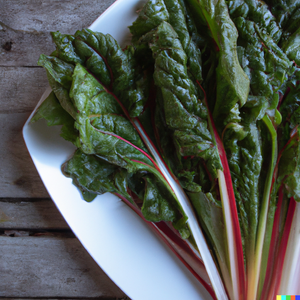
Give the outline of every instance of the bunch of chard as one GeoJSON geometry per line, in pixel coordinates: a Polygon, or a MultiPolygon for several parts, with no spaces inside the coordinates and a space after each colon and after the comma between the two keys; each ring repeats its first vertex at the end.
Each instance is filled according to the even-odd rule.
{"type": "Polygon", "coordinates": [[[51,33],[57,49],[49,56],[41,55],[38,64],[46,69],[52,92],[39,108],[31,121],[45,118],[49,125],[62,125],[61,136],[78,147],[73,157],[61,167],[65,175],[71,177],[86,201],[91,201],[98,195],[108,192],[116,194],[157,232],[215,299],[273,299],[279,290],[292,222],[300,195],[300,133],[298,127],[300,120],[300,12],[300,0],[271,0],[266,3],[256,0],[149,0],[139,12],[138,18],[130,27],[133,42],[123,50],[111,36],[85,29],[70,35],[51,33]]]}

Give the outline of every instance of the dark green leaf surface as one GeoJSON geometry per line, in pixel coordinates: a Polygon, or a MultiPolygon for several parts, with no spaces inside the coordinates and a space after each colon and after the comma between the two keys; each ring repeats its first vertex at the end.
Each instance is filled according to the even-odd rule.
{"type": "Polygon", "coordinates": [[[59,125],[63,125],[61,131],[61,136],[66,140],[75,143],[78,136],[78,131],[74,127],[74,119],[64,110],[55,96],[54,92],[51,92],[49,96],[42,103],[37,110],[34,116],[32,117],[31,122],[35,122],[41,119],[45,119],[47,121],[47,125],[50,126],[59,125]]]}
{"type": "Polygon", "coordinates": [[[96,198],[96,195],[100,195],[107,192],[118,192],[114,184],[114,174],[117,170],[117,166],[115,166],[93,155],[88,155],[79,150],[77,150],[71,159],[64,164],[62,168],[65,175],[73,179],[73,183],[81,189],[84,199],[89,201],[93,199],[90,198],[92,193],[96,198]]]}
{"type": "Polygon", "coordinates": [[[129,27],[133,35],[133,39],[137,47],[143,47],[143,45],[138,45],[138,41],[141,37],[157,27],[163,22],[168,22],[173,28],[177,34],[184,50],[187,56],[187,66],[192,79],[196,82],[197,79],[201,84],[202,80],[202,69],[201,50],[197,47],[197,42],[200,38],[197,29],[183,0],[154,0],[147,2],[141,11],[136,21],[129,27]]]}
{"type": "Polygon", "coordinates": [[[174,221],[176,218],[176,211],[169,202],[165,199],[165,195],[161,193],[155,183],[151,178],[146,177],[145,179],[146,183],[146,187],[143,204],[142,209],[141,208],[143,214],[147,220],[152,222],[167,221],[174,221]]]}
{"type": "MultiPolygon", "coordinates": [[[[197,98],[197,91],[195,85],[189,78],[187,71],[187,57],[183,49],[176,33],[168,23],[164,22],[157,28],[143,37],[149,44],[152,51],[155,62],[154,80],[156,85],[160,88],[162,95],[161,99],[164,112],[164,116],[165,123],[169,129],[173,131],[173,137],[177,152],[179,156],[189,156],[193,155],[202,157],[206,160],[211,157],[208,153],[212,154],[215,149],[207,122],[207,110],[203,103],[197,98]]],[[[214,166],[212,169],[218,166],[218,162],[213,161],[214,166]]]]}
{"type": "Polygon", "coordinates": [[[75,119],[76,117],[76,111],[71,99],[69,95],[69,90],[71,86],[72,82],[72,78],[74,67],[55,57],[47,56],[42,54],[39,59],[38,64],[44,67],[47,71],[47,75],[49,83],[52,89],[60,103],[63,108],[75,119]]]}
{"type": "Polygon", "coordinates": [[[199,19],[202,19],[203,24],[207,24],[209,30],[212,38],[217,46],[218,65],[216,71],[216,101],[213,113],[214,119],[218,127],[222,128],[226,125],[223,121],[226,116],[237,103],[242,106],[246,103],[249,91],[249,79],[239,64],[237,53],[237,41],[238,33],[228,13],[228,9],[224,1],[196,0],[188,0],[188,2],[194,9],[199,19]]]}
{"type": "Polygon", "coordinates": [[[140,12],[138,17],[129,28],[131,32],[136,40],[148,32],[160,25],[161,21],[168,21],[169,17],[169,14],[165,5],[164,0],[151,0],[147,1],[140,12]]]}
{"type": "Polygon", "coordinates": [[[228,254],[226,252],[227,247],[226,234],[225,227],[223,221],[223,213],[221,203],[215,200],[211,193],[204,194],[203,192],[195,193],[188,192],[188,195],[196,212],[199,221],[201,225],[204,230],[218,260],[219,264],[224,276],[225,274],[228,276],[226,269],[228,270],[229,266],[228,254]]]}
{"type": "Polygon", "coordinates": [[[80,63],[84,65],[103,85],[107,89],[114,93],[118,97],[129,112],[132,117],[140,115],[143,110],[148,98],[149,81],[147,76],[142,73],[135,60],[133,48],[129,46],[124,52],[119,45],[109,34],[105,35],[101,33],[92,31],[88,29],[84,29],[76,32],[74,36],[63,35],[58,32],[52,34],[57,47],[58,56],[64,60],[73,64],[80,63]]]}
{"type": "Polygon", "coordinates": [[[278,182],[282,182],[285,186],[288,197],[293,197],[296,201],[300,202],[300,141],[299,128],[298,131],[294,137],[294,138],[289,144],[283,152],[279,163],[278,172],[278,182]]]}
{"type": "MultiPolygon", "coordinates": [[[[300,27],[283,43],[282,48],[282,50],[285,52],[289,59],[295,61],[295,62],[299,67],[300,63],[300,27]]],[[[299,19],[299,25],[300,23],[300,17],[299,19]]]]}

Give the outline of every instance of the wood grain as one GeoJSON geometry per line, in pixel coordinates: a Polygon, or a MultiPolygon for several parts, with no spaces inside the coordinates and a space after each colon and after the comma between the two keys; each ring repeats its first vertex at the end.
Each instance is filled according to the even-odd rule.
{"type": "Polygon", "coordinates": [[[87,3],[80,0],[65,1],[51,0],[42,0],[28,1],[16,0],[12,1],[0,0],[0,43],[2,47],[0,48],[0,66],[36,66],[38,58],[41,53],[50,54],[54,49],[50,34],[51,31],[58,31],[65,33],[74,34],[75,31],[89,26],[100,14],[114,2],[114,0],[89,0],[87,3]],[[5,45],[9,45],[9,47],[3,47],[5,45]]]}
{"type": "Polygon", "coordinates": [[[95,263],[76,238],[40,237],[8,237],[0,236],[0,296],[11,297],[84,297],[124,297],[124,294],[107,276],[95,263]]]}
{"type": "Polygon", "coordinates": [[[1,98],[0,114],[20,113],[27,112],[27,113],[31,112],[37,103],[48,86],[48,83],[45,70],[41,67],[37,68],[28,68],[8,67],[2,68],[0,66],[0,100],[1,98]]]}
{"type": "Polygon", "coordinates": [[[69,229],[69,227],[63,218],[53,202],[49,199],[37,199],[34,201],[22,201],[22,199],[14,199],[13,202],[10,198],[9,200],[3,199],[0,202],[0,229],[25,229],[29,230],[31,229],[50,230],[48,229],[55,230],[53,229],[65,230],[69,229]]]}
{"type": "Polygon", "coordinates": [[[0,49],[0,66],[22,66],[37,66],[37,62],[39,57],[42,53],[46,54],[50,54],[55,48],[53,43],[49,32],[39,32],[35,31],[29,32],[18,30],[14,30],[2,23],[0,23],[1,28],[0,33],[1,48],[0,49]]]}
{"type": "Polygon", "coordinates": [[[90,25],[102,12],[112,4],[116,0],[91,0],[87,1],[77,0],[16,0],[10,1],[4,0],[0,0],[0,20],[8,26],[16,30],[31,31],[55,31],[59,30],[66,33],[73,33],[77,30],[90,25]]]}
{"type": "Polygon", "coordinates": [[[0,197],[13,197],[28,198],[32,197],[41,198],[50,198],[32,162],[22,137],[22,128],[26,120],[29,116],[29,113],[21,113],[1,114],[0,112],[0,141],[1,139],[0,148],[0,197]]]}

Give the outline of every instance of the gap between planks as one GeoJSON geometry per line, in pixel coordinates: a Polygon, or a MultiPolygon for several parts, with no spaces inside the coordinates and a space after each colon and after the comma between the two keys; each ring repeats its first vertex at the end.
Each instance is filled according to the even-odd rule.
{"type": "Polygon", "coordinates": [[[5,298],[68,298],[110,297],[121,298],[126,296],[108,277],[97,265],[80,243],[76,238],[44,237],[23,237],[15,238],[0,236],[0,271],[0,297],[5,298]]]}
{"type": "Polygon", "coordinates": [[[56,207],[52,200],[46,199],[31,199],[34,201],[29,201],[26,198],[24,202],[20,197],[18,201],[15,197],[10,201],[6,198],[1,200],[0,201],[0,229],[5,230],[20,230],[33,231],[37,230],[42,231],[42,230],[63,231],[69,230],[69,227],[65,221],[56,207]]]}

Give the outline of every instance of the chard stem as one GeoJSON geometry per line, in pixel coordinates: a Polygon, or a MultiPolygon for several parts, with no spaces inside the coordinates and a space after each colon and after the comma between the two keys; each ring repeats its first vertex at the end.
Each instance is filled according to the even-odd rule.
{"type": "Polygon", "coordinates": [[[264,192],[262,200],[261,210],[259,218],[257,239],[256,244],[255,250],[254,265],[253,267],[249,266],[250,269],[248,275],[248,289],[247,287],[248,295],[248,299],[252,299],[255,300],[257,297],[259,276],[261,263],[264,240],[266,229],[267,217],[269,206],[270,194],[271,192],[273,175],[275,168],[277,157],[277,134],[275,129],[271,121],[266,114],[262,119],[269,131],[271,138],[272,147],[271,156],[268,173],[265,184],[264,192]]]}
{"type": "MultiPolygon", "coordinates": [[[[142,137],[145,144],[157,163],[157,164],[170,186],[174,192],[183,210],[188,218],[187,223],[193,236],[202,258],[208,274],[213,289],[218,300],[228,300],[227,294],[221,277],[219,273],[218,269],[212,256],[209,248],[207,244],[203,233],[201,229],[194,211],[189,199],[180,185],[174,178],[173,174],[171,173],[166,165],[161,158],[158,152],[145,134],[144,133],[142,137]]],[[[135,126],[140,133],[143,133],[141,126],[138,122],[135,122],[135,126]]]]}
{"type": "Polygon", "coordinates": [[[228,252],[230,264],[230,270],[232,285],[232,290],[227,292],[231,295],[232,293],[231,299],[239,299],[239,288],[237,284],[234,284],[234,281],[237,282],[238,266],[237,257],[237,250],[234,235],[233,220],[230,208],[229,197],[226,185],[225,177],[223,171],[218,170],[218,178],[220,190],[224,218],[226,230],[228,252]]]}
{"type": "Polygon", "coordinates": [[[227,288],[230,298],[237,300],[242,299],[246,299],[246,284],[243,252],[241,234],[236,205],[235,197],[233,189],[230,171],[223,143],[219,135],[214,122],[213,117],[209,108],[205,90],[203,88],[197,80],[197,82],[204,94],[204,99],[208,112],[208,121],[214,142],[217,148],[218,152],[224,171],[218,169],[218,178],[221,195],[222,207],[226,229],[227,237],[227,252],[229,256],[229,265],[231,276],[231,286],[227,286],[227,288]]]}
{"type": "Polygon", "coordinates": [[[293,218],[289,234],[289,238],[285,256],[284,264],[282,272],[282,277],[280,285],[279,293],[285,294],[300,294],[299,277],[300,279],[300,221],[299,223],[300,217],[300,203],[294,203],[295,205],[293,218]]]}
{"type": "Polygon", "coordinates": [[[183,240],[164,222],[153,223],[146,220],[141,211],[137,206],[128,201],[125,197],[118,193],[113,193],[118,197],[136,213],[142,220],[148,224],[172,251],[182,262],[197,279],[206,289],[214,300],[217,300],[207,275],[205,267],[201,259],[189,246],[187,242],[183,240]]]}

